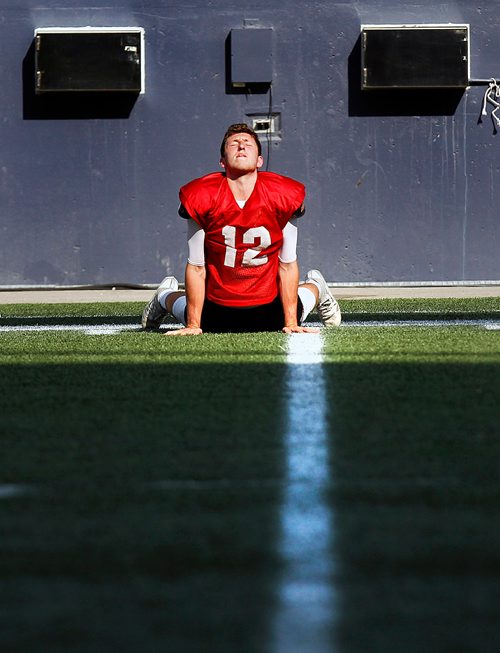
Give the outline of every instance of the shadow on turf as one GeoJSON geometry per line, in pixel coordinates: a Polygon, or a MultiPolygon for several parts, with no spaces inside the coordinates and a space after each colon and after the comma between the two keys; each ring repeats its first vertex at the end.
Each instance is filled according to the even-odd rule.
{"type": "Polygon", "coordinates": [[[37,650],[42,639],[47,652],[56,650],[62,640],[70,650],[119,650],[123,652],[211,650],[225,652],[259,650],[268,635],[269,619],[276,598],[272,589],[281,564],[275,546],[278,535],[282,485],[272,482],[283,477],[283,365],[266,365],[266,401],[262,397],[263,365],[173,364],[166,358],[163,364],[12,365],[0,379],[0,428],[6,453],[0,464],[2,482],[25,482],[36,493],[1,504],[5,535],[0,544],[2,642],[10,650],[37,650]]]}
{"type": "MultiPolygon", "coordinates": [[[[1,474],[5,481],[39,487],[39,494],[2,504],[5,535],[0,544],[2,591],[2,639],[15,650],[35,650],[43,634],[44,650],[57,650],[61,641],[74,650],[103,646],[126,653],[139,650],[212,651],[227,653],[268,650],[277,600],[276,588],[282,567],[276,544],[280,534],[279,514],[283,493],[277,480],[285,479],[284,420],[284,365],[264,364],[86,364],[76,365],[11,365],[0,378],[0,418],[3,446],[1,474]],[[152,488],[161,481],[175,481],[172,487],[152,488]]],[[[498,371],[497,365],[336,363],[324,366],[330,407],[329,427],[331,487],[328,498],[335,524],[333,581],[339,600],[339,613],[331,617],[341,653],[358,650],[420,652],[429,650],[470,652],[497,653],[499,640],[500,535],[498,473],[500,462],[498,371]]]]}
{"type": "Polygon", "coordinates": [[[355,651],[419,653],[425,651],[495,652],[500,649],[500,531],[498,470],[500,466],[500,366],[493,364],[386,364],[336,364],[325,368],[331,399],[331,477],[334,481],[330,498],[337,526],[336,551],[339,572],[336,586],[342,608],[338,632],[340,653],[355,651]]]}

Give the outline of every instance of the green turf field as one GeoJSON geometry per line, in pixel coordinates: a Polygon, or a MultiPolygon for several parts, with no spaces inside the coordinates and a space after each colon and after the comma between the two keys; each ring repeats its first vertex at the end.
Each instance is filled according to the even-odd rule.
{"type": "Polygon", "coordinates": [[[344,328],[322,332],[323,364],[300,364],[291,376],[289,339],[283,334],[215,335],[177,339],[138,330],[140,304],[0,306],[0,429],[2,448],[0,467],[0,637],[2,653],[493,653],[500,651],[500,304],[499,298],[469,300],[343,301],[344,328]],[[388,316],[392,319],[480,317],[490,320],[490,329],[483,325],[365,326],[388,316]],[[325,403],[324,414],[307,410],[290,439],[290,402],[298,398],[306,408],[325,403]],[[283,541],[301,537],[319,514],[326,527],[306,535],[303,550],[288,555],[283,541]],[[107,333],[91,331],[95,324],[122,324],[126,330],[107,333]],[[290,473],[290,457],[305,461],[300,479],[290,473]],[[290,509],[298,518],[287,525],[286,511],[290,509]]]}

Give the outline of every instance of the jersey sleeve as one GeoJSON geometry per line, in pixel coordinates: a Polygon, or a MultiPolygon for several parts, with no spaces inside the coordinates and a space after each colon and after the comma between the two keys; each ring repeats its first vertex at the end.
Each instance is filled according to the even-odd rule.
{"type": "Polygon", "coordinates": [[[280,225],[282,229],[292,217],[297,217],[303,214],[303,206],[306,194],[305,186],[300,182],[288,177],[272,173],[261,172],[260,175],[267,194],[267,201],[274,209],[280,225]]]}
{"type": "Polygon", "coordinates": [[[197,179],[196,179],[181,187],[179,194],[179,200],[185,214],[197,222],[201,227],[205,227],[205,218],[213,206],[218,194],[223,178],[223,173],[213,173],[197,179]]]}

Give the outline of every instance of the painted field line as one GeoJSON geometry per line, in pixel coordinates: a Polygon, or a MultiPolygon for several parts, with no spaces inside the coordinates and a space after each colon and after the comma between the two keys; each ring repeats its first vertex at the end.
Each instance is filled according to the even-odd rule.
{"type": "MultiPolygon", "coordinates": [[[[133,331],[142,332],[142,328],[140,324],[76,324],[59,324],[37,325],[4,325],[0,326],[0,333],[21,332],[65,332],[74,331],[83,333],[86,335],[115,335],[127,331],[133,331]]],[[[171,323],[163,325],[161,331],[178,329],[183,326],[179,323],[171,323]]]]}
{"type": "Polygon", "coordinates": [[[364,320],[345,321],[342,325],[343,328],[358,327],[433,327],[456,326],[460,327],[464,326],[481,327],[487,329],[500,329],[500,321],[495,319],[473,318],[470,319],[460,318],[458,319],[411,319],[389,320],[364,320]]]}
{"type": "Polygon", "coordinates": [[[130,330],[138,330],[141,326],[137,324],[128,325],[120,324],[100,324],[92,325],[72,324],[56,325],[14,325],[0,326],[0,333],[19,332],[59,332],[74,331],[81,332],[88,335],[113,335],[120,332],[130,330]]]}
{"type": "Polygon", "coordinates": [[[333,581],[334,516],[325,498],[330,483],[329,472],[329,455],[326,387],[322,365],[323,359],[321,334],[294,334],[289,337],[286,386],[287,408],[287,427],[284,436],[287,469],[280,518],[280,538],[278,544],[278,552],[284,562],[284,571],[277,589],[277,606],[273,624],[273,653],[303,653],[308,650],[317,653],[334,653],[333,639],[337,601],[333,581]]]}

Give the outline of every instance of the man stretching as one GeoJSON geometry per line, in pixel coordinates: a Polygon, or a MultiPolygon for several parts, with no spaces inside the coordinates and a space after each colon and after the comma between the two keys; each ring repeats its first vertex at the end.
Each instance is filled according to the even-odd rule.
{"type": "Polygon", "coordinates": [[[283,331],[287,333],[318,332],[315,328],[302,326],[307,316],[317,306],[320,318],[326,327],[338,327],[341,321],[341,311],[319,270],[308,271],[304,283],[299,283],[299,270],[296,251],[297,239],[297,221],[304,213],[305,186],[291,178],[269,172],[258,172],[264,163],[258,136],[247,124],[232,124],[224,135],[220,152],[221,172],[212,173],[192,181],[180,189],[180,215],[188,221],[188,258],[185,274],[185,292],[178,290],[178,282],[172,275],[165,278],[143,312],[142,325],[145,330],[157,329],[169,313],[183,324],[183,328],[167,331],[165,335],[199,335],[205,332],[238,332],[283,331]]]}

